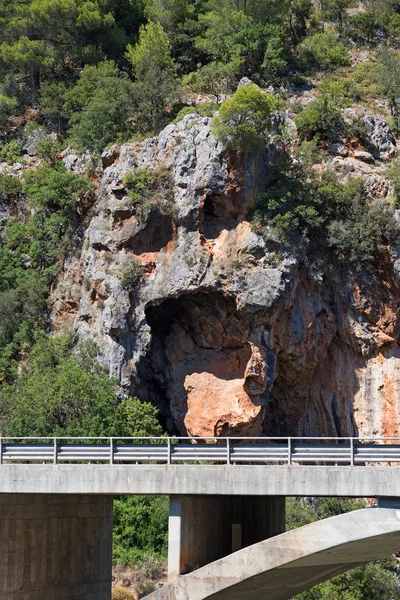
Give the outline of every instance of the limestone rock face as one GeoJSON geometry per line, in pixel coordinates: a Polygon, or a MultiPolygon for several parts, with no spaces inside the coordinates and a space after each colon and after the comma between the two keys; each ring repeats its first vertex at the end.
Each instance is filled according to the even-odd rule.
{"type": "MultiPolygon", "coordinates": [[[[397,433],[400,412],[399,287],[389,259],[383,283],[368,275],[353,281],[341,274],[309,276],[297,259],[285,254],[278,243],[265,241],[250,224],[258,187],[268,166],[268,154],[251,159],[228,153],[212,136],[210,119],[193,114],[166,128],[157,138],[112,148],[103,157],[103,172],[100,179],[97,205],[84,236],[81,254],[70,258],[53,292],[52,320],[56,328],[73,324],[81,338],[93,338],[100,348],[102,365],[121,382],[121,397],[130,394],[155,403],[169,432],[199,436],[230,435],[369,435],[397,433]],[[155,169],[161,167],[171,170],[173,185],[173,203],[151,200],[143,207],[132,201],[123,178],[140,168],[155,169]],[[138,276],[127,281],[126,272],[134,265],[138,276]]],[[[352,159],[335,158],[336,167],[361,174],[366,180],[385,181],[379,169],[352,159]]],[[[69,169],[81,168],[78,158],[67,159],[69,169]]]]}

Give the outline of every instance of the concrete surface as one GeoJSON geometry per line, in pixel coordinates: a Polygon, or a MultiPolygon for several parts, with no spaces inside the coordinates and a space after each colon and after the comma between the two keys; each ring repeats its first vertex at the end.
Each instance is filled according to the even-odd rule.
{"type": "Polygon", "coordinates": [[[147,600],[202,600],[206,599],[221,600],[287,600],[323,581],[360,564],[384,557],[400,549],[400,510],[385,508],[372,508],[359,510],[314,523],[283,534],[241,550],[225,558],[212,563],[188,575],[181,576],[174,582],[147,596],[147,600]]]}
{"type": "Polygon", "coordinates": [[[191,571],[238,550],[279,534],[285,530],[285,497],[239,496],[172,496],[170,500],[168,558],[168,576],[170,581],[183,573],[191,571]]]}
{"type": "Polygon", "coordinates": [[[302,466],[196,465],[96,465],[92,464],[76,465],[25,465],[21,464],[15,465],[5,464],[0,466],[0,493],[91,494],[117,495],[144,494],[177,495],[240,495],[297,496],[400,497],[400,467],[381,466],[369,467],[302,466]]]}
{"type": "Polygon", "coordinates": [[[111,600],[112,535],[112,498],[105,496],[77,496],[0,494],[0,600],[111,600]]]}

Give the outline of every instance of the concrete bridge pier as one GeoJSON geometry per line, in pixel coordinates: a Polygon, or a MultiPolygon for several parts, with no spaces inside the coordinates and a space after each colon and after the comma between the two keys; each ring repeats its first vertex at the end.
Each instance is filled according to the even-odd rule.
{"type": "Polygon", "coordinates": [[[170,496],[168,566],[168,576],[170,581],[182,574],[189,572],[251,545],[279,534],[285,531],[285,496],[184,496],[170,496]]]}
{"type": "Polygon", "coordinates": [[[112,537],[112,496],[100,496],[56,494],[0,494],[0,600],[111,600],[112,537]]]}

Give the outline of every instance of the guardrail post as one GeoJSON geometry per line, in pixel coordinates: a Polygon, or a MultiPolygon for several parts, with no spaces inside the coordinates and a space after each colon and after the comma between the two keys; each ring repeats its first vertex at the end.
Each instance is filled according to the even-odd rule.
{"type": "Polygon", "coordinates": [[[352,438],[350,438],[350,452],[351,456],[350,457],[350,465],[353,466],[354,466],[354,439],[352,438]]]}
{"type": "Polygon", "coordinates": [[[292,463],[292,442],[291,438],[288,438],[288,465],[291,465],[292,463]]]}
{"type": "Polygon", "coordinates": [[[57,444],[57,438],[54,438],[53,442],[54,446],[53,459],[53,464],[57,464],[57,449],[58,451],[57,444]]]}
{"type": "Polygon", "coordinates": [[[172,451],[171,444],[171,439],[172,438],[168,437],[167,442],[167,464],[171,464],[171,449],[172,451]]]}
{"type": "Polygon", "coordinates": [[[0,464],[2,464],[3,454],[3,448],[2,437],[0,437],[0,464]]]}
{"type": "Polygon", "coordinates": [[[114,462],[114,445],[113,438],[110,437],[110,464],[113,464],[114,462]]]}
{"type": "Polygon", "coordinates": [[[230,442],[229,438],[226,439],[227,447],[227,464],[229,465],[231,464],[230,451],[230,442]]]}

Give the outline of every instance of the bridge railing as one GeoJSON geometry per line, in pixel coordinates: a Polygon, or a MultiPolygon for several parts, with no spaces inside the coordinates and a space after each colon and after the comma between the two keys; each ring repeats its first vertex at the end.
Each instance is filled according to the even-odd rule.
{"type": "Polygon", "coordinates": [[[98,463],[121,464],[174,464],[207,463],[227,465],[246,464],[317,465],[340,465],[361,466],[367,464],[385,464],[400,463],[400,438],[338,438],[316,437],[301,438],[281,437],[263,437],[185,438],[181,437],[123,438],[12,438],[0,438],[0,464],[31,463],[98,463]]]}

